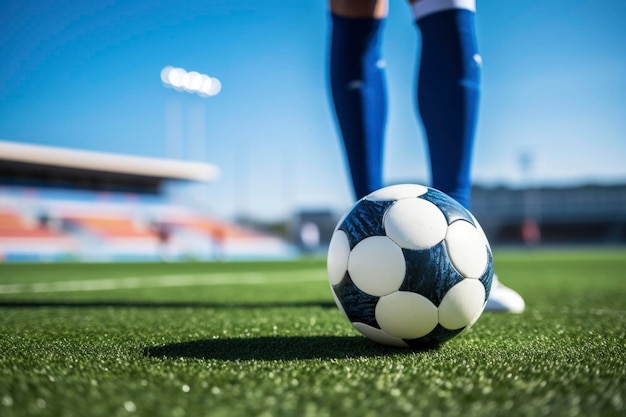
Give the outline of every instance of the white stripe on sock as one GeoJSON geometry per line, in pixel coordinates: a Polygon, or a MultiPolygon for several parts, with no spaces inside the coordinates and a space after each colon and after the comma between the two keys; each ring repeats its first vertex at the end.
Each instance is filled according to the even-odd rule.
{"type": "Polygon", "coordinates": [[[476,0],[418,0],[411,5],[415,19],[417,20],[430,14],[444,10],[451,9],[466,9],[475,12],[476,8],[476,0]]]}

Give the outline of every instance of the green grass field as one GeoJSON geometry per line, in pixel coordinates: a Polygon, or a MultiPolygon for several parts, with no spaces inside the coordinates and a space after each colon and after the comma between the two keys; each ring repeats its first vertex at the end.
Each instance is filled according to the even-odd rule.
{"type": "Polygon", "coordinates": [[[276,263],[107,264],[0,265],[0,417],[23,416],[299,416],[626,416],[626,250],[596,251],[496,252],[496,270],[505,283],[516,288],[527,300],[527,311],[520,315],[485,313],[468,333],[432,350],[417,351],[394,349],[376,345],[355,332],[332,302],[323,261],[276,263]]]}

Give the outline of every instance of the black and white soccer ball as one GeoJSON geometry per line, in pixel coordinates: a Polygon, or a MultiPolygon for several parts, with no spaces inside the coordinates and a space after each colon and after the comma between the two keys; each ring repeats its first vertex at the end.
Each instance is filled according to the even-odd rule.
{"type": "Polygon", "coordinates": [[[382,344],[401,347],[428,347],[447,341],[472,326],[481,315],[490,291],[493,274],[493,257],[488,241],[477,221],[469,211],[447,195],[435,189],[415,184],[402,184],[382,188],[359,200],[342,218],[335,229],[330,242],[327,261],[328,276],[333,296],[338,307],[358,331],[369,338],[382,344]]]}

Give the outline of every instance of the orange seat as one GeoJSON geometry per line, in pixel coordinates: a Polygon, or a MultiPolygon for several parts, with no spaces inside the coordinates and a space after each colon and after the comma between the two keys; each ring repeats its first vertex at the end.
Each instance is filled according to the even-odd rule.
{"type": "Polygon", "coordinates": [[[65,219],[77,225],[84,230],[97,234],[104,237],[115,238],[157,238],[156,233],[150,229],[144,228],[129,219],[121,217],[73,217],[65,219]]]}
{"type": "Polygon", "coordinates": [[[49,229],[38,224],[32,224],[26,221],[22,216],[17,213],[6,210],[0,211],[0,237],[8,237],[12,238],[31,237],[41,238],[50,237],[64,236],[59,232],[49,229]]]}

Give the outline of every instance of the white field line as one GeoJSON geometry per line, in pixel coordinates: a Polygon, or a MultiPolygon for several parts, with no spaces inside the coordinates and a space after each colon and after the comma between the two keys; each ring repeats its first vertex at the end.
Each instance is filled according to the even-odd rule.
{"type": "Polygon", "coordinates": [[[79,281],[68,281],[46,282],[23,284],[8,284],[0,285],[0,294],[46,293],[59,292],[92,291],[127,289],[196,286],[237,285],[255,285],[297,283],[323,281],[327,279],[324,273],[318,271],[305,273],[301,271],[275,273],[271,275],[254,273],[240,274],[231,273],[226,274],[175,275],[144,277],[125,277],[114,279],[103,279],[79,281]]]}

